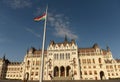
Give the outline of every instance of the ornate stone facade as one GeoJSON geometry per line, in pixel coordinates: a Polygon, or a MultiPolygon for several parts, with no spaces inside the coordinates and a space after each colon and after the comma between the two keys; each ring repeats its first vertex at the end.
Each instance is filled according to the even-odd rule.
{"type": "Polygon", "coordinates": [[[5,79],[6,78],[7,66],[9,62],[7,59],[6,60],[4,55],[3,58],[0,58],[0,79],[5,79]]]}
{"type": "MultiPolygon", "coordinates": [[[[115,78],[120,78],[120,61],[118,58],[117,60],[112,57],[112,54],[108,46],[106,49],[102,49],[97,45],[99,44],[94,44],[92,47],[88,48],[79,48],[74,40],[68,41],[66,38],[64,41],[60,43],[56,43],[53,41],[51,41],[47,49],[47,50],[44,51],[44,66],[43,79],[46,80],[52,80],[50,79],[59,80],[72,80],[70,79],[79,80],[97,80],[115,78]]],[[[7,70],[4,74],[5,74],[4,78],[11,79],[21,79],[28,78],[28,80],[39,80],[40,76],[40,70],[41,58],[41,54],[42,50],[38,50],[34,48],[30,48],[27,52],[24,58],[23,62],[19,63],[15,62],[8,62],[10,63],[6,64],[7,70]]],[[[3,63],[0,63],[0,71],[2,71],[3,63]]],[[[1,75],[3,72],[0,72],[1,75]]],[[[2,61],[0,60],[0,62],[4,62],[2,61]]]]}

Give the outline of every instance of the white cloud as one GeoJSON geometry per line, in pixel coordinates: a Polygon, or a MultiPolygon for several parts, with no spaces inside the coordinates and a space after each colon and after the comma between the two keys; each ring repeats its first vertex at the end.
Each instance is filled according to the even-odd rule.
{"type": "Polygon", "coordinates": [[[30,7],[32,6],[32,2],[29,0],[3,0],[4,4],[5,3],[12,8],[15,9],[21,8],[30,7]]]}
{"type": "Polygon", "coordinates": [[[50,26],[54,27],[55,30],[54,35],[58,37],[65,37],[66,34],[68,38],[71,39],[78,39],[78,36],[74,34],[74,33],[69,27],[69,20],[68,20],[66,16],[65,18],[65,16],[61,14],[53,15],[52,13],[48,13],[48,21],[50,26]]]}
{"type": "Polygon", "coordinates": [[[26,30],[27,31],[31,33],[37,37],[40,38],[41,36],[41,35],[36,33],[36,32],[29,28],[25,28],[26,30]]]}

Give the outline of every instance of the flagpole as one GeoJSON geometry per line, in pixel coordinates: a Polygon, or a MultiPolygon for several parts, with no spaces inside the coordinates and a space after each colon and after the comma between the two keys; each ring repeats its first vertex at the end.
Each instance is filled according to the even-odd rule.
{"type": "Polygon", "coordinates": [[[45,44],[46,32],[46,25],[47,19],[47,15],[48,5],[46,8],[46,15],[44,25],[44,31],[43,36],[42,49],[42,53],[41,64],[40,68],[41,66],[40,73],[40,78],[39,82],[42,82],[43,81],[43,77],[44,65],[44,50],[45,44]]]}

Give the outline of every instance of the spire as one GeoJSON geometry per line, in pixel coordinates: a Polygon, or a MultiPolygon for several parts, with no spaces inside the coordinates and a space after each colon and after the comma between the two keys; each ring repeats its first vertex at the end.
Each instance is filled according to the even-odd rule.
{"type": "Polygon", "coordinates": [[[65,35],[65,39],[64,40],[65,42],[69,40],[67,40],[67,35],[65,35]]]}
{"type": "Polygon", "coordinates": [[[5,55],[4,53],[3,60],[5,60],[5,55]]]}

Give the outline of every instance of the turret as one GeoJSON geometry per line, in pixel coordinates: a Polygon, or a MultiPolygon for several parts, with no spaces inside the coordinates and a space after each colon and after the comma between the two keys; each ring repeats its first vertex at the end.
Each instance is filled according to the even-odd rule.
{"type": "Polygon", "coordinates": [[[72,45],[74,43],[75,45],[75,40],[73,38],[71,41],[72,45]]]}
{"type": "Polygon", "coordinates": [[[106,47],[106,48],[109,53],[110,49],[107,45],[106,47]]]}
{"type": "Polygon", "coordinates": [[[29,51],[26,51],[31,54],[36,50],[34,47],[33,47],[31,47],[29,51]]]}
{"type": "Polygon", "coordinates": [[[50,45],[52,45],[56,42],[52,41],[51,40],[50,45]]]}
{"type": "Polygon", "coordinates": [[[98,44],[96,42],[93,46],[93,48],[99,48],[98,44]]]}

